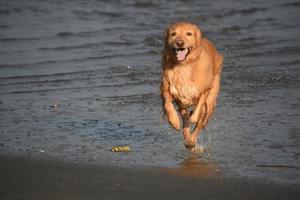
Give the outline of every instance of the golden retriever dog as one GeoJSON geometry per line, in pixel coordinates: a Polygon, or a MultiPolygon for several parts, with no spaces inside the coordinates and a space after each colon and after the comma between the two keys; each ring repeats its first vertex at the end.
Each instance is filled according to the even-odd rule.
{"type": "Polygon", "coordinates": [[[170,25],[165,32],[165,42],[162,59],[162,66],[161,95],[163,103],[163,109],[171,126],[178,130],[180,130],[181,122],[173,102],[177,105],[179,113],[182,119],[182,127],[185,143],[185,147],[193,151],[197,148],[197,139],[202,129],[206,126],[214,111],[216,106],[216,102],[220,87],[220,81],[223,61],[223,57],[209,40],[203,37],[200,29],[194,24],[187,22],[177,22],[170,25]],[[190,131],[190,124],[195,124],[194,130],[190,131]]]}

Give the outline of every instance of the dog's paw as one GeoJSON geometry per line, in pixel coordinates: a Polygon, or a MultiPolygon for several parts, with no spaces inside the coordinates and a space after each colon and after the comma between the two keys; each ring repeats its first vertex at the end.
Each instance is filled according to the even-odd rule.
{"type": "Polygon", "coordinates": [[[193,150],[196,146],[196,142],[188,141],[187,140],[184,144],[187,149],[191,151],[192,151],[192,148],[193,150]]]}
{"type": "Polygon", "coordinates": [[[201,145],[198,145],[197,142],[190,142],[192,141],[188,142],[186,140],[185,145],[185,147],[191,152],[195,153],[196,154],[201,154],[205,152],[205,148],[201,145]]]}
{"type": "Polygon", "coordinates": [[[191,153],[192,152],[196,154],[201,154],[205,152],[205,148],[203,146],[199,145],[195,146],[195,147],[191,149],[191,153]]]}
{"type": "Polygon", "coordinates": [[[190,120],[189,118],[190,123],[197,123],[198,119],[198,116],[194,113],[193,113],[190,118],[190,120]]]}
{"type": "Polygon", "coordinates": [[[173,127],[177,130],[181,129],[180,128],[180,121],[177,115],[170,117],[169,118],[169,122],[172,126],[173,127]]]}

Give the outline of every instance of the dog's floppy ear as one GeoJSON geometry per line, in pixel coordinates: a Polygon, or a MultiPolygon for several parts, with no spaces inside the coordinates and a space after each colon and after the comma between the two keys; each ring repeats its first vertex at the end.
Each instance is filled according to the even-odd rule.
{"type": "Polygon", "coordinates": [[[200,48],[201,46],[202,37],[202,33],[200,29],[201,28],[198,28],[195,24],[195,34],[197,47],[200,48]]]}
{"type": "Polygon", "coordinates": [[[168,43],[169,35],[169,28],[171,27],[167,27],[167,28],[164,33],[164,51],[168,51],[169,49],[168,43]]]}
{"type": "Polygon", "coordinates": [[[164,46],[162,54],[162,65],[163,69],[165,69],[169,67],[171,57],[170,52],[170,50],[168,42],[169,36],[169,32],[170,26],[168,27],[167,28],[164,33],[164,46]]]}

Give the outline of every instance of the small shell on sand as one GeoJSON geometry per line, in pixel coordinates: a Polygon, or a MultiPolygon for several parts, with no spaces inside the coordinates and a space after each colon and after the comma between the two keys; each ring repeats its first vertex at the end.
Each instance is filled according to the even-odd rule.
{"type": "Polygon", "coordinates": [[[127,145],[125,146],[116,146],[111,149],[112,152],[129,152],[130,151],[130,147],[127,145]]]}

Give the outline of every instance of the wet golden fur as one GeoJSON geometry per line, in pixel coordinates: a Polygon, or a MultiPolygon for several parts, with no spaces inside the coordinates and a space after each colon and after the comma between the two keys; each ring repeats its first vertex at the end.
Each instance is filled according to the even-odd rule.
{"type": "Polygon", "coordinates": [[[179,113],[182,119],[182,126],[185,142],[185,146],[190,149],[195,149],[197,138],[200,133],[201,129],[205,127],[213,113],[215,109],[217,97],[219,92],[223,58],[218,52],[212,43],[207,39],[203,37],[199,28],[194,24],[186,22],[177,22],[170,25],[165,32],[165,45],[162,60],[162,68],[163,70],[161,84],[161,94],[163,102],[163,108],[168,118],[169,123],[176,129],[179,130],[181,125],[177,111],[173,104],[174,101],[179,109],[179,113]],[[190,123],[197,124],[192,132],[190,130],[190,123]],[[190,112],[191,107],[194,107],[194,111],[190,112]],[[185,52],[183,53],[176,53],[178,52],[185,52]]]}

